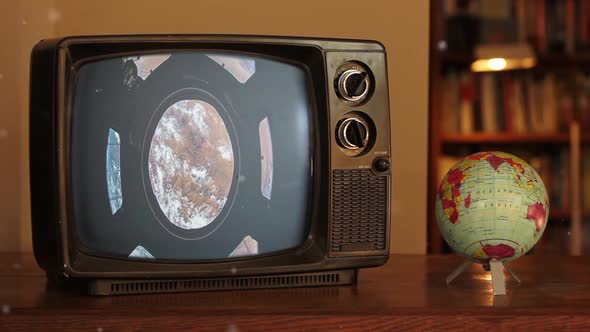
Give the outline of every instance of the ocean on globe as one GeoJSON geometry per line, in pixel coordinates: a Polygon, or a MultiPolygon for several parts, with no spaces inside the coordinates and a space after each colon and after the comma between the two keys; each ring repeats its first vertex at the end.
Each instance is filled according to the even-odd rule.
{"type": "Polygon", "coordinates": [[[451,168],[443,179],[437,192],[436,203],[436,216],[442,236],[455,251],[478,262],[486,262],[493,258],[504,261],[511,261],[523,255],[531,249],[541,237],[547,224],[549,209],[549,202],[546,189],[538,173],[529,165],[518,157],[502,152],[481,152],[466,157],[451,168]]]}

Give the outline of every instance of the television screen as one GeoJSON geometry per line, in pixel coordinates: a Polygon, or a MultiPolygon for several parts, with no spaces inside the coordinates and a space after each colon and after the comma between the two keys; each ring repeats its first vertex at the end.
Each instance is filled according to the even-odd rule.
{"type": "Polygon", "coordinates": [[[74,80],[70,138],[72,207],[78,241],[84,250],[94,255],[139,260],[174,261],[229,260],[239,257],[263,255],[299,247],[309,235],[309,218],[312,183],[312,152],[313,117],[308,72],[301,66],[270,57],[225,51],[192,51],[153,54],[135,54],[86,62],[80,67],[74,80]]]}

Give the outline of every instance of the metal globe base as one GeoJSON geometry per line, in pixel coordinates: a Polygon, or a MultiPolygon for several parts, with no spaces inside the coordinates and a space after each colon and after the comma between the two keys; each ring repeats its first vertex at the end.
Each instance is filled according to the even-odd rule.
{"type": "MultiPolygon", "coordinates": [[[[504,273],[504,269],[506,269],[518,283],[522,283],[516,275],[508,266],[504,265],[502,261],[494,258],[487,262],[482,264],[483,270],[491,272],[492,290],[494,296],[501,296],[506,295],[506,285],[504,273]]],[[[448,285],[458,276],[463,272],[470,266],[476,263],[467,259],[451,273],[446,279],[446,284],[448,285]]]]}

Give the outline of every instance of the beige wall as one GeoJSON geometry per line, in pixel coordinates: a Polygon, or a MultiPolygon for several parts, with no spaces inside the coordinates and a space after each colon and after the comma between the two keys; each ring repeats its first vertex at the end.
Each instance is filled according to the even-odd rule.
{"type": "Polygon", "coordinates": [[[0,187],[2,219],[0,225],[3,229],[0,234],[0,250],[30,250],[30,235],[26,170],[28,160],[23,152],[27,144],[26,133],[26,62],[29,58],[23,53],[33,45],[32,41],[47,35],[160,33],[214,33],[265,34],[375,39],[384,43],[388,50],[389,71],[391,95],[393,156],[394,161],[392,251],[406,253],[424,253],[426,248],[427,83],[428,59],[428,1],[368,0],[363,2],[344,0],[319,1],[315,0],[281,1],[252,0],[246,1],[201,0],[135,1],[108,0],[94,1],[56,0],[26,1],[5,0],[9,10],[3,10],[0,17],[11,22],[8,30],[0,31],[1,38],[13,38],[11,43],[18,42],[19,52],[13,50],[3,51],[1,61],[6,66],[0,70],[11,75],[1,92],[3,99],[0,127],[8,127],[10,135],[0,139],[0,152],[4,156],[13,156],[10,165],[0,165],[0,183],[11,185],[0,187]],[[20,20],[28,15],[27,28],[20,20]],[[25,4],[35,2],[36,6],[28,8],[25,4]],[[11,34],[9,28],[17,32],[18,37],[11,34]]]}
{"type": "Polygon", "coordinates": [[[31,236],[29,216],[28,185],[28,134],[27,130],[28,110],[28,90],[29,54],[32,47],[38,40],[52,36],[53,32],[54,11],[52,6],[53,0],[0,0],[0,41],[2,45],[0,49],[0,157],[0,216],[0,251],[31,251],[31,236]]]}
{"type": "Polygon", "coordinates": [[[18,53],[11,47],[4,46],[18,44],[18,27],[16,23],[17,4],[10,2],[0,2],[0,31],[2,31],[2,37],[1,41],[3,45],[0,49],[0,130],[0,152],[2,156],[0,164],[0,206],[1,210],[0,227],[1,236],[0,243],[0,250],[12,250],[19,248],[20,242],[19,237],[21,232],[19,226],[19,207],[20,187],[19,176],[14,175],[20,173],[20,152],[21,140],[18,133],[20,129],[19,116],[19,101],[13,86],[18,74],[16,63],[18,62],[18,53]]]}

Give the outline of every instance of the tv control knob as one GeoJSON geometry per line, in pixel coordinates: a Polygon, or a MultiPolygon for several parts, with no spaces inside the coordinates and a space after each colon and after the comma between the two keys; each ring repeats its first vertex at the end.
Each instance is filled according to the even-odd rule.
{"type": "Polygon", "coordinates": [[[360,102],[366,98],[369,92],[371,84],[369,73],[356,68],[352,68],[346,70],[340,74],[337,84],[337,88],[340,95],[343,99],[349,102],[360,102]]]}
{"type": "Polygon", "coordinates": [[[343,120],[338,130],[338,138],[342,146],[347,149],[351,150],[355,150],[363,148],[367,145],[369,138],[369,131],[365,123],[355,118],[347,118],[343,120]]]}
{"type": "Polygon", "coordinates": [[[373,166],[374,170],[379,173],[386,172],[390,169],[390,164],[388,160],[386,159],[379,158],[374,161],[373,166]]]}

